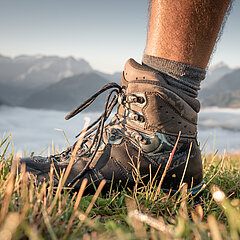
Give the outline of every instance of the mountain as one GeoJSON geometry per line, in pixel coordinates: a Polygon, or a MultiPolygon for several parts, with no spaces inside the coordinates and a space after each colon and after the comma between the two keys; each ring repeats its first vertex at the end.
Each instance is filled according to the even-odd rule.
{"type": "Polygon", "coordinates": [[[74,75],[79,74],[83,72],[87,72],[92,71],[91,66],[83,59],[76,59],[72,57],[63,58],[56,56],[49,56],[37,55],[33,56],[23,55],[13,58],[11,58],[0,55],[0,82],[10,85],[15,85],[15,86],[24,84],[29,88],[34,88],[39,87],[50,84],[56,82],[65,77],[70,77],[74,75]]]}
{"type": "MultiPolygon", "coordinates": [[[[9,103],[4,100],[0,97],[0,106],[3,105],[11,105],[9,103]]],[[[1,85],[0,87],[1,89],[1,85]]]]}
{"type": "Polygon", "coordinates": [[[206,78],[202,83],[201,87],[203,88],[207,87],[211,85],[221,78],[225,75],[233,71],[228,65],[223,62],[221,62],[213,66],[211,66],[207,72],[206,78]]]}
{"type": "Polygon", "coordinates": [[[112,74],[109,74],[105,73],[95,70],[94,71],[95,73],[103,77],[103,78],[107,79],[111,82],[115,82],[120,85],[121,83],[122,72],[116,72],[112,74]]]}
{"type": "Polygon", "coordinates": [[[240,67],[239,69],[235,69],[231,72],[227,74],[226,74],[217,81],[209,86],[203,91],[200,91],[200,96],[207,97],[211,95],[213,95],[230,91],[240,90],[240,67]]]}
{"type": "Polygon", "coordinates": [[[76,59],[72,57],[63,58],[56,56],[44,56],[40,55],[32,56],[23,55],[13,58],[11,58],[0,55],[0,96],[4,99],[15,105],[27,98],[37,90],[38,91],[43,89],[50,85],[59,81],[63,78],[70,77],[74,75],[86,72],[92,71],[91,66],[83,59],[76,59]]]}
{"type": "Polygon", "coordinates": [[[209,106],[230,107],[240,107],[240,67],[239,69],[231,70],[233,71],[227,74],[226,74],[217,81],[206,88],[205,88],[200,91],[199,98],[201,102],[203,107],[205,106],[209,106]]]}
{"type": "MultiPolygon", "coordinates": [[[[22,105],[24,107],[32,108],[51,109],[57,110],[70,111],[83,102],[92,95],[104,85],[110,82],[106,79],[93,72],[85,73],[71,77],[63,79],[60,81],[51,85],[44,89],[33,94],[24,101],[22,105]]],[[[86,109],[89,111],[102,111],[104,107],[105,99],[106,97],[101,96],[90,106],[93,106],[86,109]]]]}
{"type": "Polygon", "coordinates": [[[6,105],[6,104],[1,98],[0,100],[0,107],[2,105],[6,105]]]}
{"type": "Polygon", "coordinates": [[[240,90],[236,90],[238,91],[220,93],[215,95],[210,96],[203,99],[201,103],[202,107],[206,107],[215,106],[222,108],[240,108],[240,90]]]}
{"type": "Polygon", "coordinates": [[[10,85],[2,83],[0,83],[0,96],[3,101],[8,103],[11,105],[17,105],[22,102],[22,100],[26,98],[32,91],[24,88],[26,87],[10,85]]]}

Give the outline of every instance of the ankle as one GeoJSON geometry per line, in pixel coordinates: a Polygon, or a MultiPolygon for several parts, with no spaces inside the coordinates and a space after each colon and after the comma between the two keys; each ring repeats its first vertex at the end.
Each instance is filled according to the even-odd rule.
{"type": "Polygon", "coordinates": [[[182,63],[158,57],[148,55],[144,54],[142,61],[142,64],[148,67],[158,71],[164,74],[164,76],[169,85],[170,85],[176,88],[181,92],[195,99],[198,95],[198,91],[200,90],[200,84],[202,80],[204,80],[206,73],[207,72],[203,69],[192,66],[182,63]]]}

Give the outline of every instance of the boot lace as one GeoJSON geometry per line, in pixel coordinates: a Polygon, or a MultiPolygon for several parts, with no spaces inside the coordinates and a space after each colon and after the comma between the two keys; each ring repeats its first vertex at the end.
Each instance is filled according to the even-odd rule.
{"type": "MultiPolygon", "coordinates": [[[[76,137],[77,137],[82,134],[80,133],[86,132],[85,136],[84,137],[83,143],[87,141],[86,137],[90,134],[94,133],[92,136],[92,142],[88,149],[87,150],[80,153],[80,157],[88,152],[92,154],[90,159],[82,170],[68,185],[70,186],[78,180],[87,171],[95,156],[99,148],[101,142],[105,124],[117,103],[118,103],[119,96],[123,95],[122,87],[115,83],[112,82],[105,85],[98,91],[84,102],[77,107],[64,118],[68,120],[81,112],[86,108],[92,103],[95,101],[98,96],[108,90],[111,90],[107,96],[105,104],[103,113],[92,123],[86,128],[81,131],[76,137]]],[[[67,152],[70,152],[69,148],[64,153],[65,156],[67,152]]],[[[75,143],[71,149],[74,149],[76,143],[75,143]]]]}

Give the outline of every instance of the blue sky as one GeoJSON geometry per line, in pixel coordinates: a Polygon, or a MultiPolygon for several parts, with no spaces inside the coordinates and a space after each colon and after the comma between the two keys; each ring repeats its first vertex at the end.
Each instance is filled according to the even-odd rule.
{"type": "MultiPolygon", "coordinates": [[[[121,71],[125,62],[128,58],[133,57],[140,62],[145,47],[147,28],[147,14],[148,0],[123,0],[119,1],[105,0],[90,0],[92,1],[81,0],[0,0],[0,54],[14,57],[21,54],[35,54],[67,56],[72,56],[85,59],[96,69],[107,72],[121,71]]],[[[235,0],[234,7],[225,27],[222,38],[214,55],[211,62],[213,64],[223,61],[233,67],[240,66],[240,26],[240,1],[235,0]]]]}

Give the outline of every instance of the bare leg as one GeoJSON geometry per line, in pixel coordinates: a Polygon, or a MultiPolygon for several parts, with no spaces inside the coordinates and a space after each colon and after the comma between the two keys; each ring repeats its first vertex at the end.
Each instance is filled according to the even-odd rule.
{"type": "Polygon", "coordinates": [[[179,0],[175,1],[165,0],[152,0],[150,4],[149,27],[145,54],[171,60],[200,68],[205,69],[207,65],[215,44],[221,25],[230,2],[230,0],[179,0]]]}

